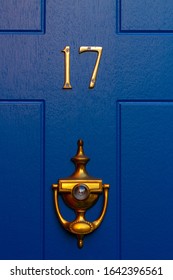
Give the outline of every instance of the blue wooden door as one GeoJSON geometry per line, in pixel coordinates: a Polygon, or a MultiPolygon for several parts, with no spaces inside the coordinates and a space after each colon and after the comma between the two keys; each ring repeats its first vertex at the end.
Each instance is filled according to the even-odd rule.
{"type": "MultiPolygon", "coordinates": [[[[161,1],[118,0],[72,1],[49,0],[17,1],[8,0],[1,4],[0,31],[0,201],[0,259],[173,259],[173,245],[172,241],[173,231],[173,122],[173,5],[171,0],[161,1]],[[51,184],[56,182],[58,178],[70,175],[74,169],[69,159],[76,153],[76,143],[81,137],[84,141],[86,154],[92,159],[87,168],[91,175],[102,178],[104,182],[110,184],[109,203],[105,219],[98,230],[85,238],[83,250],[78,249],[75,237],[64,231],[58,221],[54,209],[51,184]],[[78,54],[79,46],[103,46],[103,53],[99,68],[96,84],[93,90],[88,88],[89,82],[97,53],[78,54]],[[62,51],[66,45],[71,47],[71,90],[62,89],[64,78],[64,59],[62,51]]],[[[88,219],[96,219],[103,204],[101,199],[88,214],[88,219]]],[[[72,219],[72,211],[62,206],[65,217],[72,219]]]]}

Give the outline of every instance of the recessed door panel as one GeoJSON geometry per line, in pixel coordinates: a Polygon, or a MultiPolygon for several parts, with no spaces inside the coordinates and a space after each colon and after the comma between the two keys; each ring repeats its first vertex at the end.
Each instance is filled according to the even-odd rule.
{"type": "Polygon", "coordinates": [[[143,259],[161,259],[172,258],[172,250],[171,241],[173,233],[173,223],[171,222],[170,215],[172,211],[173,198],[172,195],[172,176],[173,154],[173,148],[172,144],[173,140],[173,115],[173,102],[125,102],[119,102],[120,124],[119,123],[120,134],[119,145],[120,151],[120,156],[119,161],[121,178],[119,183],[121,202],[120,208],[121,208],[120,222],[121,232],[121,259],[128,259],[143,259]]]}
{"type": "Polygon", "coordinates": [[[44,140],[44,105],[42,102],[10,101],[0,101],[0,148],[1,146],[0,167],[1,172],[0,181],[0,221],[1,229],[0,248],[0,259],[43,259],[44,217],[44,156],[43,146],[44,140]]]}
{"type": "Polygon", "coordinates": [[[120,14],[120,21],[121,31],[124,32],[159,32],[157,33],[173,32],[173,23],[172,16],[173,8],[171,0],[162,1],[158,0],[154,1],[147,0],[143,1],[133,0],[119,0],[120,14]]]}
{"type": "Polygon", "coordinates": [[[21,0],[15,1],[9,0],[7,1],[3,1],[1,4],[0,11],[1,15],[0,22],[0,33],[10,33],[31,32],[44,31],[42,30],[44,19],[44,0],[27,0],[23,1],[21,0]]]}

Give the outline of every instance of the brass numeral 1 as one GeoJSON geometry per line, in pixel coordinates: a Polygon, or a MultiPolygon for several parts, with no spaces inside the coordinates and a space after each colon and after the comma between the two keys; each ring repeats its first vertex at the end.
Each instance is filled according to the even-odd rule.
{"type": "Polygon", "coordinates": [[[103,49],[102,47],[94,46],[81,46],[79,50],[79,53],[88,52],[97,52],[98,55],[96,61],[92,75],[90,82],[89,88],[94,88],[96,81],[98,70],[99,65],[102,53],[102,49],[103,49]]]}
{"type": "MultiPolygon", "coordinates": [[[[79,49],[79,53],[88,52],[97,52],[97,58],[95,64],[90,82],[89,88],[91,89],[94,88],[96,82],[98,71],[99,66],[102,54],[102,49],[104,48],[97,46],[81,46],[79,49]]],[[[64,71],[64,84],[63,89],[72,89],[72,87],[70,81],[70,46],[67,46],[61,51],[64,52],[64,66],[65,64],[64,71]]]]}
{"type": "Polygon", "coordinates": [[[71,89],[72,87],[70,81],[70,46],[66,46],[62,52],[64,52],[65,65],[64,78],[64,84],[63,88],[66,89],[71,89]]]}

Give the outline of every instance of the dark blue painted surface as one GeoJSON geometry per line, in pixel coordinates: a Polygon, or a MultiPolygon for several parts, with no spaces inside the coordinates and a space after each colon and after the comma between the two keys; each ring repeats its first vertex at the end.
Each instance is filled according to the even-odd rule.
{"type": "MultiPolygon", "coordinates": [[[[172,152],[172,107],[173,93],[172,89],[173,63],[173,50],[172,35],[152,33],[151,18],[148,17],[146,34],[126,35],[116,33],[119,20],[119,10],[114,0],[76,1],[72,5],[70,0],[60,1],[46,1],[46,15],[41,25],[46,27],[46,33],[37,35],[34,29],[27,33],[1,34],[0,53],[0,71],[1,127],[6,131],[1,146],[1,219],[9,231],[1,231],[1,258],[66,259],[173,259],[170,241],[173,229],[171,199],[173,192],[171,186],[172,181],[171,168],[173,164],[172,152]],[[76,153],[76,140],[83,137],[86,154],[92,159],[87,168],[91,175],[103,178],[104,182],[111,185],[108,209],[104,222],[98,230],[85,238],[85,244],[82,250],[77,249],[75,237],[64,231],[58,222],[54,209],[51,185],[59,178],[70,175],[74,169],[69,159],[76,153]],[[78,54],[79,47],[84,45],[103,46],[103,53],[96,86],[92,91],[87,88],[96,57],[95,53],[78,54]],[[71,45],[71,81],[73,89],[69,91],[62,90],[64,75],[64,58],[61,50],[67,45],[71,45]],[[8,167],[7,162],[15,168],[10,170],[16,190],[11,186],[8,167]],[[9,199],[10,207],[6,205],[7,190],[11,190],[9,199]],[[8,143],[12,130],[14,142],[8,143]],[[25,191],[29,200],[24,204],[25,191]],[[45,104],[45,119],[44,117],[43,100],[45,104]],[[22,186],[26,180],[26,189],[22,186]],[[29,163],[24,160],[29,156],[29,163]],[[21,145],[23,152],[18,151],[21,145]]],[[[94,219],[98,215],[102,204],[101,199],[88,215],[94,219]]],[[[63,212],[65,216],[72,217],[71,212],[64,207],[63,212]]],[[[27,15],[23,23],[31,20],[27,15]]],[[[124,16],[130,16],[123,10],[124,16]]]]}
{"type": "Polygon", "coordinates": [[[1,227],[0,236],[0,259],[21,259],[26,255],[28,259],[36,258],[43,258],[43,242],[44,222],[43,211],[44,207],[43,170],[43,122],[44,110],[42,102],[10,101],[0,101],[0,145],[1,149],[0,164],[1,175],[0,178],[1,193],[0,198],[0,223],[1,227]]]}
{"type": "Polygon", "coordinates": [[[172,240],[173,232],[173,225],[171,221],[170,215],[173,203],[172,188],[173,140],[173,104],[171,101],[167,102],[160,101],[146,102],[147,101],[133,102],[119,102],[120,121],[119,126],[120,148],[120,158],[119,158],[121,174],[120,173],[121,181],[120,189],[121,195],[121,218],[120,222],[121,238],[121,257],[127,259],[143,259],[171,259],[173,250],[172,240]]]}
{"type": "Polygon", "coordinates": [[[172,1],[170,0],[163,1],[159,0],[152,1],[148,0],[140,1],[142,0],[118,0],[119,2],[120,24],[120,28],[122,32],[144,32],[173,33],[173,21],[172,17],[173,9],[172,1]]]}
{"type": "Polygon", "coordinates": [[[9,0],[1,3],[0,11],[1,15],[0,22],[0,33],[29,33],[33,32],[35,33],[44,32],[45,10],[45,0],[31,0],[33,1],[27,0],[23,1],[21,0],[15,1],[9,0]]]}

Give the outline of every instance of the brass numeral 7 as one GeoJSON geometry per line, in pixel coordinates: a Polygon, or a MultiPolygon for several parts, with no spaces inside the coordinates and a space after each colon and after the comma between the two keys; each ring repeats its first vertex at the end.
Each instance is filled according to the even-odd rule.
{"type": "MultiPolygon", "coordinates": [[[[89,88],[91,89],[94,88],[96,81],[99,66],[103,48],[98,46],[81,46],[79,50],[79,53],[88,52],[97,52],[97,57],[92,75],[90,82],[89,88]]],[[[63,89],[71,89],[72,87],[70,81],[70,46],[67,46],[61,51],[64,52],[64,60],[65,64],[64,75],[64,84],[63,89]]]]}
{"type": "Polygon", "coordinates": [[[90,82],[89,88],[94,88],[96,81],[98,70],[99,66],[102,53],[102,49],[103,49],[102,47],[90,46],[81,46],[79,50],[79,53],[88,52],[97,52],[98,55],[96,61],[92,75],[90,82]]]}

